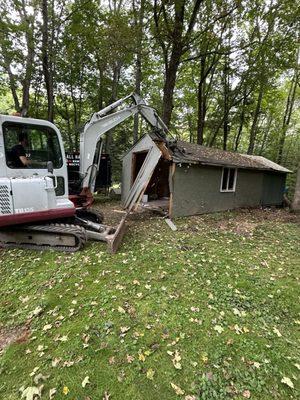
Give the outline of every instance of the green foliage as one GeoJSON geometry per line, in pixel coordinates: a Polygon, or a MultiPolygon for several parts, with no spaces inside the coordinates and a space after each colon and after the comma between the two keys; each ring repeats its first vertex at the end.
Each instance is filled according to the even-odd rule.
{"type": "MultiPolygon", "coordinates": [[[[290,86],[297,67],[296,56],[299,44],[296,39],[299,29],[297,2],[289,0],[271,2],[263,1],[202,1],[192,29],[189,33],[189,26],[195,1],[168,2],[158,1],[154,3],[147,0],[138,0],[133,3],[128,0],[110,0],[106,2],[78,0],[69,0],[63,3],[56,0],[48,4],[49,61],[53,77],[55,121],[61,130],[67,150],[78,149],[80,130],[91,114],[132,91],[135,86],[135,67],[139,27],[134,16],[144,1],[145,16],[142,22],[142,44],[141,61],[142,75],[141,90],[143,97],[161,113],[164,109],[164,84],[169,73],[171,51],[179,40],[184,41],[174,89],[172,119],[172,134],[184,140],[198,141],[200,92],[202,87],[202,103],[205,109],[203,136],[205,145],[223,147],[225,139],[227,149],[247,152],[251,135],[254,135],[254,153],[265,156],[277,162],[283,129],[283,122],[290,86]],[[175,12],[179,12],[183,6],[183,36],[179,39],[180,26],[175,26],[175,12]],[[158,11],[159,25],[156,24],[154,10],[158,11]],[[258,108],[260,90],[262,94],[261,104],[258,108]],[[228,131],[228,138],[224,138],[226,127],[228,131]]],[[[27,0],[21,3],[15,0],[4,0],[0,8],[0,29],[3,34],[0,39],[1,112],[8,113],[12,111],[12,103],[16,109],[16,96],[21,109],[26,73],[30,75],[29,115],[38,118],[47,118],[47,99],[43,74],[42,33],[42,0],[27,0]],[[30,45],[35,47],[32,65],[28,67],[26,59],[30,45]],[[7,92],[15,90],[15,97],[10,98],[7,92]]],[[[292,116],[286,135],[281,163],[294,170],[299,162],[299,88],[298,84],[292,116]]],[[[120,180],[120,156],[132,143],[132,123],[114,131],[112,138],[107,140],[107,147],[115,161],[115,179],[120,180]]],[[[144,125],[140,125],[140,136],[144,133],[144,125]]]]}

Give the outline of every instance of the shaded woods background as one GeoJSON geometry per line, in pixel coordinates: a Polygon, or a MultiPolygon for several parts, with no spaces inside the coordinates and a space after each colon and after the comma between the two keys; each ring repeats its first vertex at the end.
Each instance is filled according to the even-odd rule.
{"type": "MultiPolygon", "coordinates": [[[[296,171],[300,158],[299,57],[299,12],[295,0],[242,1],[225,0],[219,1],[197,0],[110,0],[106,1],[86,0],[2,0],[0,7],[0,113],[20,112],[25,116],[50,119],[60,126],[67,150],[78,149],[80,129],[92,113],[134,90],[139,93],[158,110],[174,135],[186,140],[220,148],[265,156],[296,171]]],[[[138,120],[131,120],[118,127],[106,141],[106,150],[112,152],[115,177],[117,181],[120,173],[120,159],[125,150],[146,131],[146,125],[138,120]]]]}

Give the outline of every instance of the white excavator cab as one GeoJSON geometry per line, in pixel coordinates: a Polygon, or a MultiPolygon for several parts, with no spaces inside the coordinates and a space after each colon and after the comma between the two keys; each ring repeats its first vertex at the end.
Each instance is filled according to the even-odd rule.
{"type": "Polygon", "coordinates": [[[0,116],[0,226],[5,226],[28,222],[51,219],[74,215],[74,205],[68,198],[68,189],[67,170],[63,144],[60,133],[56,127],[48,121],[10,116],[0,116]],[[48,172],[49,160],[53,166],[53,172],[48,172]],[[28,165],[23,165],[22,156],[28,161],[28,165]]]}

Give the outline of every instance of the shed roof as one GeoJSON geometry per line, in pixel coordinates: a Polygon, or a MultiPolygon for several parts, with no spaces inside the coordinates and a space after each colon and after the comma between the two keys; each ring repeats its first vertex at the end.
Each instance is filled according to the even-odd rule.
{"type": "Polygon", "coordinates": [[[251,169],[270,170],[287,173],[291,171],[261,156],[255,156],[237,153],[209,147],[178,140],[172,151],[173,151],[173,161],[179,163],[198,163],[210,165],[216,165],[251,169]]]}

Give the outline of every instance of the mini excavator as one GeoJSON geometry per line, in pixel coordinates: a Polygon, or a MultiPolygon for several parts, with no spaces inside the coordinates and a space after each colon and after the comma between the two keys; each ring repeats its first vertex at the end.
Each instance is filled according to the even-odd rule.
{"type": "Polygon", "coordinates": [[[100,166],[104,135],[131,116],[139,113],[158,135],[165,139],[168,129],[153,107],[149,107],[139,95],[133,93],[94,113],[85,125],[80,136],[80,170],[77,188],[70,190],[68,183],[67,167],[63,142],[59,129],[49,121],[15,116],[0,115],[0,247],[9,248],[16,247],[43,250],[50,248],[63,251],[73,252],[82,248],[87,240],[107,241],[109,251],[116,252],[124,234],[126,214],[117,227],[103,224],[103,213],[92,209],[95,182],[100,166]],[[16,165],[12,148],[22,140],[26,142],[26,155],[27,165],[16,165]]]}

